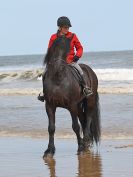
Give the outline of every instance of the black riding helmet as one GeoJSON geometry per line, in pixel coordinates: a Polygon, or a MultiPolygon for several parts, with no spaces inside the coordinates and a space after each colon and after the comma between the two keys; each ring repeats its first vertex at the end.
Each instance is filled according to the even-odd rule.
{"type": "Polygon", "coordinates": [[[63,17],[59,17],[57,21],[57,25],[58,27],[69,26],[67,27],[72,27],[70,20],[65,16],[61,16],[63,17]]]}

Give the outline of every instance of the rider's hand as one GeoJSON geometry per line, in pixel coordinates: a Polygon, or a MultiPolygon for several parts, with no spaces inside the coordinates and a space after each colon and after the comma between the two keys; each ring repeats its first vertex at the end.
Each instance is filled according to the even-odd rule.
{"type": "Polygon", "coordinates": [[[73,59],[73,62],[77,62],[79,59],[79,57],[75,55],[73,59]]]}

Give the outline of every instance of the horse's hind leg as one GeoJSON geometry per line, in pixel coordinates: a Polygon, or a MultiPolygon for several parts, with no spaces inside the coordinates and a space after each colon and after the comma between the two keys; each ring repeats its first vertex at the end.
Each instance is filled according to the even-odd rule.
{"type": "Polygon", "coordinates": [[[43,157],[47,157],[48,155],[53,156],[55,152],[54,140],[55,126],[55,113],[56,109],[55,106],[51,105],[47,103],[46,104],[46,111],[48,116],[49,122],[48,130],[49,134],[49,142],[47,150],[45,152],[43,157]]]}
{"type": "Polygon", "coordinates": [[[88,133],[88,129],[85,128],[87,128],[86,125],[89,124],[90,124],[90,120],[86,120],[85,114],[84,113],[81,107],[79,107],[78,110],[78,114],[79,120],[81,124],[83,133],[83,141],[84,151],[87,151],[89,146],[89,141],[90,137],[88,133]]]}
{"type": "Polygon", "coordinates": [[[87,100],[85,108],[86,120],[86,125],[85,129],[84,138],[83,138],[85,146],[87,144],[91,146],[95,142],[97,144],[99,142],[101,133],[100,120],[100,115],[99,102],[99,98],[98,93],[91,99],[87,100]]]}
{"type": "Polygon", "coordinates": [[[86,121],[84,113],[82,109],[81,104],[78,108],[78,116],[80,123],[82,127],[83,135],[84,133],[84,132],[86,121]]]}
{"type": "Polygon", "coordinates": [[[92,116],[92,109],[90,108],[86,118],[86,123],[84,131],[84,135],[83,140],[85,149],[88,149],[93,143],[93,139],[91,131],[92,116]]]}
{"type": "Polygon", "coordinates": [[[76,112],[71,111],[70,112],[72,119],[72,127],[75,133],[76,133],[78,144],[78,153],[82,152],[84,149],[83,145],[83,141],[80,135],[80,127],[78,122],[78,118],[76,114],[74,113],[76,112]]]}

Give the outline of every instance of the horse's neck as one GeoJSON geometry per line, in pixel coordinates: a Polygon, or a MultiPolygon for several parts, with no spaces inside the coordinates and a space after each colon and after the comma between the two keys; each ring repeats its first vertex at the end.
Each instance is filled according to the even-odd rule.
{"type": "Polygon", "coordinates": [[[67,66],[64,65],[67,65],[62,62],[62,61],[58,61],[58,62],[53,63],[55,64],[49,65],[49,67],[47,69],[48,74],[50,78],[54,78],[57,77],[57,79],[60,79],[62,75],[65,75],[67,71],[67,66]]]}
{"type": "Polygon", "coordinates": [[[48,70],[49,76],[50,78],[54,78],[55,75],[60,77],[57,78],[55,78],[60,80],[61,79],[61,75],[62,73],[66,73],[66,71],[67,65],[65,61],[67,54],[67,52],[63,49],[65,48],[58,48],[58,50],[54,51],[53,52],[50,58],[49,57],[49,61],[50,65],[48,65],[48,70]]]}

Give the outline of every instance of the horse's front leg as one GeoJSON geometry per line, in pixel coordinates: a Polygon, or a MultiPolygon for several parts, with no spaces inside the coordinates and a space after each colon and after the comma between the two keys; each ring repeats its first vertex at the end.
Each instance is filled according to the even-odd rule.
{"type": "Polygon", "coordinates": [[[43,157],[52,156],[54,155],[55,151],[54,140],[55,126],[55,115],[56,107],[48,103],[46,103],[46,111],[48,116],[49,122],[48,128],[49,136],[49,142],[47,150],[45,152],[43,157]]]}

